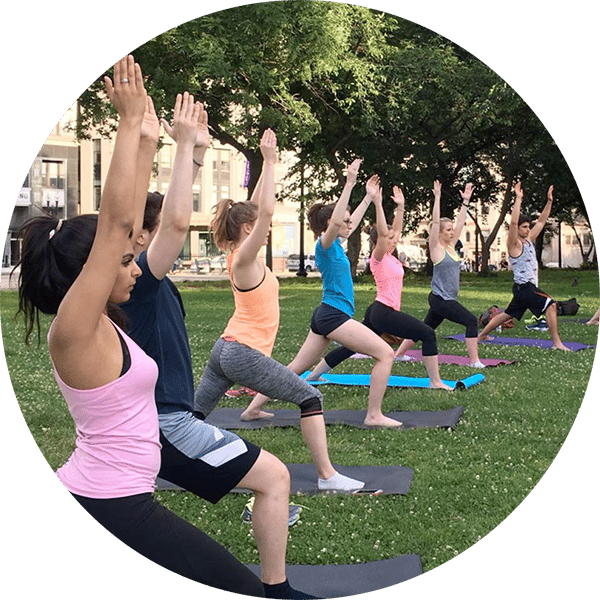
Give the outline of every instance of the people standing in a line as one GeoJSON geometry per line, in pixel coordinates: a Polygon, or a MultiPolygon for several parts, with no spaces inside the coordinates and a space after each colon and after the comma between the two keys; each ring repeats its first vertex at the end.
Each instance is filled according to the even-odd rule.
{"type": "MultiPolygon", "coordinates": [[[[177,95],[172,125],[163,120],[163,126],[177,144],[169,186],[158,216],[151,198],[146,207],[156,217],[137,239],[136,255],[141,274],[128,302],[121,306],[128,318],[130,336],[158,363],[158,377],[155,394],[160,431],[161,455],[160,477],[189,491],[214,504],[235,487],[245,488],[254,492],[253,530],[261,564],[261,577],[267,597],[287,598],[304,596],[290,587],[287,581],[285,563],[288,529],[290,479],[287,469],[278,458],[231,432],[213,427],[194,415],[194,385],[191,354],[185,322],[185,311],[179,291],[167,276],[180,253],[187,237],[193,204],[193,183],[202,164],[209,144],[208,117],[202,105],[187,93],[177,95]]],[[[159,125],[156,119],[155,124],[157,139],[159,125]]],[[[216,573],[214,586],[219,587],[216,573]]]]}
{"type": "MultiPolygon", "coordinates": [[[[484,368],[484,364],[480,361],[478,347],[478,318],[458,302],[461,260],[454,248],[465,224],[468,206],[473,192],[473,185],[468,183],[461,192],[462,204],[455,223],[450,218],[440,218],[441,184],[437,179],[434,183],[434,202],[429,237],[430,257],[433,263],[433,275],[431,285],[432,290],[428,297],[429,307],[424,323],[434,330],[446,319],[465,326],[465,340],[471,368],[484,368]]],[[[402,357],[414,344],[414,340],[406,339],[396,351],[396,357],[402,357]]]]}
{"type": "MultiPolygon", "coordinates": [[[[370,236],[373,248],[369,263],[376,284],[377,294],[375,301],[366,309],[363,324],[381,336],[389,335],[399,338],[423,342],[423,360],[429,379],[429,387],[449,390],[454,389],[442,381],[439,372],[437,343],[435,331],[418,319],[400,310],[404,273],[404,269],[400,260],[393,255],[402,232],[405,199],[401,189],[394,185],[392,197],[396,205],[394,219],[391,227],[388,226],[383,208],[381,187],[372,199],[376,209],[376,227],[371,228],[370,236]]],[[[318,380],[321,375],[329,371],[354,354],[350,349],[340,346],[327,354],[307,378],[308,381],[318,380]]]]}
{"type": "MultiPolygon", "coordinates": [[[[62,221],[47,216],[33,219],[24,225],[19,291],[19,309],[25,315],[27,341],[35,325],[39,329],[39,312],[55,315],[48,332],[48,345],[56,380],[77,428],[76,448],[66,464],[59,468],[56,475],[88,513],[120,540],[161,566],[196,581],[241,594],[264,596],[264,587],[258,578],[220,545],[192,525],[159,505],[152,496],[162,457],[154,389],[158,374],[157,364],[123,331],[123,322],[115,305],[128,300],[141,272],[134,259],[135,230],[141,226],[149,174],[139,166],[154,157],[156,146],[153,123],[156,119],[151,100],[145,92],[140,66],[129,55],[114,66],[113,79],[105,78],[107,93],[119,115],[113,154],[103,189],[99,215],[83,215],[62,221]]],[[[75,542],[80,551],[85,551],[86,539],[75,542]]]]}
{"type": "Polygon", "coordinates": [[[479,334],[479,340],[485,340],[490,332],[512,318],[520,320],[528,309],[537,317],[545,314],[549,332],[552,338],[554,349],[569,350],[562,342],[558,330],[557,306],[554,300],[547,294],[538,288],[538,264],[535,248],[535,241],[542,232],[550,214],[553,201],[553,185],[548,188],[546,204],[534,226],[532,217],[521,214],[521,208],[523,193],[521,181],[514,186],[515,200],[511,214],[511,218],[507,240],[507,248],[514,281],[513,288],[513,296],[507,308],[502,312],[493,317],[479,334]]]}
{"type": "MultiPolygon", "coordinates": [[[[349,261],[341,245],[359,225],[369,204],[378,190],[379,178],[373,175],[367,183],[365,197],[352,214],[347,210],[351,191],[355,185],[361,161],[357,159],[350,164],[347,170],[346,182],[339,200],[332,204],[314,204],[307,215],[310,228],[318,239],[315,252],[317,265],[321,273],[323,282],[323,300],[313,313],[309,332],[304,344],[288,367],[294,373],[300,374],[312,367],[321,356],[331,341],[335,341],[356,352],[364,353],[374,358],[375,363],[372,369],[367,412],[364,423],[369,426],[384,427],[400,427],[402,423],[386,416],[382,411],[382,402],[387,386],[393,362],[393,349],[370,329],[352,318],[355,312],[353,283],[349,261]]],[[[248,406],[244,414],[245,418],[256,418],[269,397],[258,393],[248,406]]]]}
{"type": "MultiPolygon", "coordinates": [[[[318,472],[318,488],[324,490],[352,491],[363,487],[365,483],[337,473],[329,459],[321,392],[271,357],[279,324],[279,307],[278,280],[258,255],[268,239],[276,200],[274,175],[277,158],[276,135],[268,128],[262,136],[260,147],[263,157],[262,171],[250,202],[236,202],[225,200],[218,204],[211,226],[216,244],[223,250],[229,251],[227,267],[235,302],[235,310],[222,335],[215,344],[195,394],[195,411],[203,418],[207,417],[234,382],[296,404],[300,407],[300,421],[302,433],[318,472]]],[[[258,417],[264,418],[272,415],[259,412],[258,417]]]]}

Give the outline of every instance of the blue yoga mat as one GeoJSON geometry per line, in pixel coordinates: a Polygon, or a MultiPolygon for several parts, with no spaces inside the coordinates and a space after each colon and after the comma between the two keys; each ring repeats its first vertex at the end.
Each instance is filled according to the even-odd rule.
{"type": "MultiPolygon", "coordinates": [[[[370,386],[370,374],[336,374],[328,373],[321,376],[322,381],[309,381],[313,385],[317,385],[330,384],[352,386],[370,386]]],[[[390,376],[388,383],[388,387],[402,387],[429,388],[429,378],[423,378],[400,376],[390,376]]],[[[465,389],[482,382],[485,378],[483,374],[478,373],[458,381],[446,380],[442,380],[445,384],[458,389],[465,389]]],[[[311,373],[307,371],[300,376],[304,379],[311,373]]]]}
{"type": "MultiPolygon", "coordinates": [[[[535,347],[547,349],[552,349],[554,343],[549,339],[525,338],[495,337],[494,338],[480,342],[487,344],[509,345],[535,347]]],[[[595,346],[576,342],[571,342],[567,341],[562,343],[569,349],[573,351],[578,351],[584,349],[595,348],[595,346]]],[[[459,341],[465,341],[465,335],[464,333],[444,337],[447,339],[451,339],[459,341]]]]}

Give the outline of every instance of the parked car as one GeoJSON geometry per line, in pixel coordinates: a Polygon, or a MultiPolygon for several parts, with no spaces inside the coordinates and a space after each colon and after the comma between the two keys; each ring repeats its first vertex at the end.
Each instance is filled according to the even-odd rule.
{"type": "MultiPolygon", "coordinates": [[[[300,267],[300,254],[290,254],[287,259],[286,264],[286,268],[290,271],[298,271],[300,267]]],[[[304,268],[306,272],[316,271],[317,270],[315,258],[315,255],[304,255],[304,268]]]]}
{"type": "Polygon", "coordinates": [[[227,266],[227,255],[221,254],[210,259],[210,271],[217,271],[222,272],[226,270],[227,266]]]}
{"type": "Polygon", "coordinates": [[[192,267],[192,271],[197,274],[206,274],[210,272],[210,258],[206,257],[195,259],[192,267]]]}

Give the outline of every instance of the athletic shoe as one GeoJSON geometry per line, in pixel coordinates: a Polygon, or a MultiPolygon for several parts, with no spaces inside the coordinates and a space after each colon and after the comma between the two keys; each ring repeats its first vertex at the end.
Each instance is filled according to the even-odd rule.
{"type": "Polygon", "coordinates": [[[239,388],[231,388],[225,392],[225,396],[232,398],[236,398],[248,396],[255,396],[257,392],[247,387],[243,386],[239,388]]]}
{"type": "MultiPolygon", "coordinates": [[[[293,504],[289,504],[289,513],[288,524],[290,527],[297,523],[300,518],[300,514],[302,510],[302,506],[293,504]]],[[[242,514],[242,518],[243,522],[249,524],[252,522],[252,518],[254,502],[254,495],[248,502],[245,506],[242,514]]]]}
{"type": "Polygon", "coordinates": [[[416,359],[410,356],[405,354],[398,358],[395,359],[404,362],[414,362],[416,359]]]}
{"type": "Polygon", "coordinates": [[[485,366],[481,361],[477,361],[475,362],[470,364],[469,366],[473,368],[482,369],[480,368],[485,368],[485,366]]]}
{"type": "Polygon", "coordinates": [[[263,584],[265,589],[265,597],[275,599],[290,599],[288,600],[296,599],[300,600],[303,599],[312,599],[319,598],[291,587],[287,579],[282,583],[273,585],[263,584]]]}

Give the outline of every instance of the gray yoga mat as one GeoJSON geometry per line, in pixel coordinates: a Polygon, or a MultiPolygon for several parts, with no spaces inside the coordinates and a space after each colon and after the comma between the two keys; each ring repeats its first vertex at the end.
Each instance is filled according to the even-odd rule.
{"type": "MultiPolygon", "coordinates": [[[[290,585],[294,588],[321,598],[334,598],[360,594],[382,589],[408,580],[422,574],[422,564],[419,556],[415,554],[409,554],[385,560],[363,563],[344,565],[288,565],[286,571],[290,585]]],[[[259,576],[260,572],[260,565],[245,565],[259,576]]]]}
{"type": "MultiPolygon", "coordinates": [[[[334,464],[336,470],[345,475],[365,482],[365,490],[379,491],[383,494],[399,494],[406,495],[410,487],[414,473],[412,468],[400,466],[342,466],[334,464]]],[[[311,463],[304,464],[292,463],[286,465],[291,475],[291,495],[300,493],[308,495],[322,493],[317,488],[317,473],[315,465],[311,463]]],[[[156,478],[156,488],[160,490],[182,490],[182,488],[163,479],[156,478]]],[[[234,488],[231,493],[241,492],[248,493],[249,490],[241,488],[234,488]]]]}
{"type": "MultiPolygon", "coordinates": [[[[267,427],[281,427],[300,426],[300,413],[298,409],[293,410],[281,409],[271,411],[275,416],[271,419],[265,419],[250,421],[241,421],[242,408],[219,408],[212,411],[205,422],[224,429],[232,430],[241,429],[259,429],[267,427]]],[[[401,429],[442,427],[454,429],[464,411],[462,405],[443,411],[404,411],[384,412],[388,416],[403,423],[401,429]]],[[[324,417],[326,425],[343,424],[359,428],[368,428],[363,422],[367,411],[359,410],[324,410],[324,417]]],[[[435,392],[441,395],[450,393],[442,390],[435,392]]]]}

